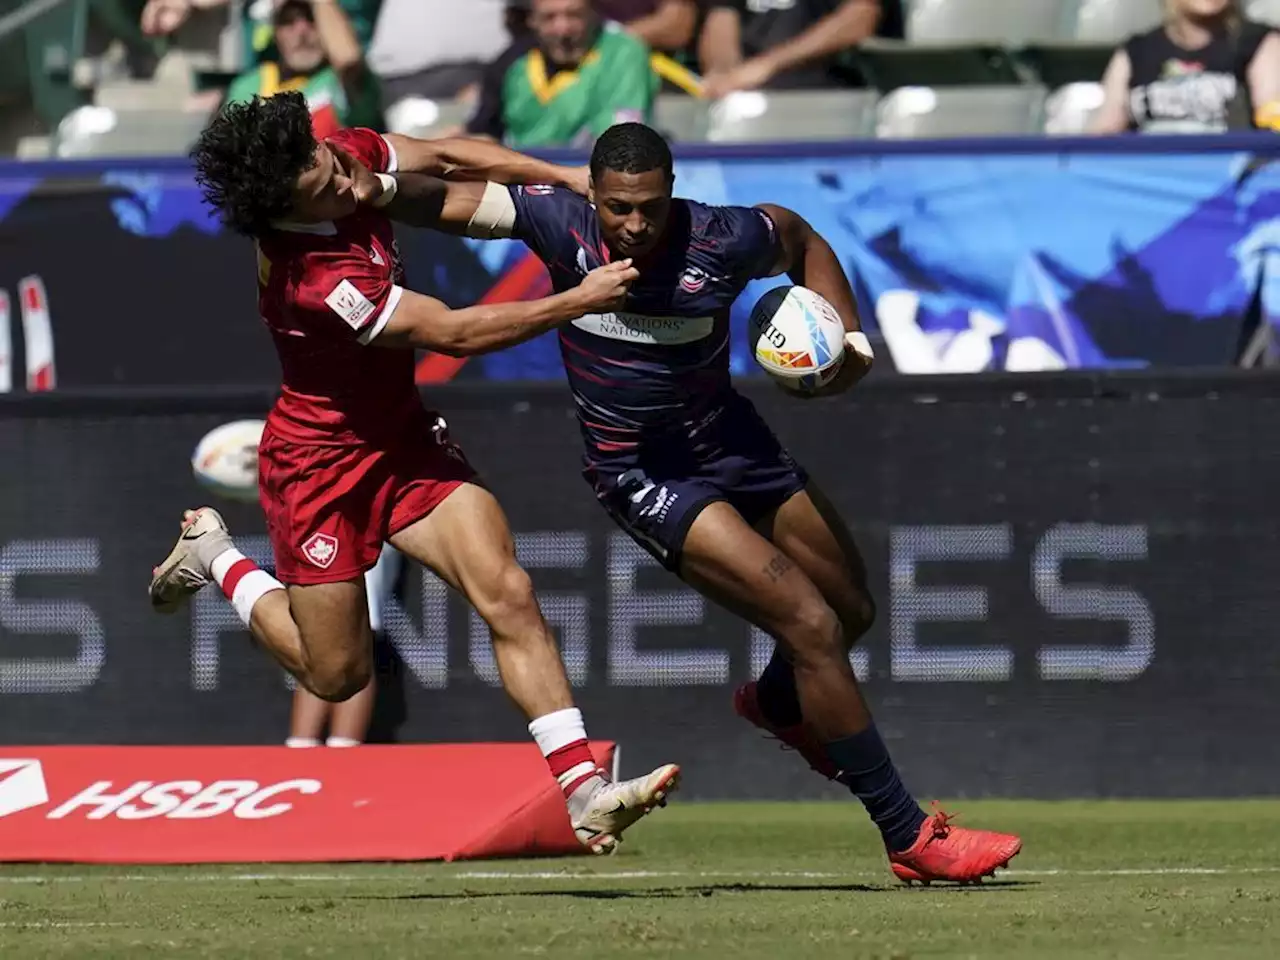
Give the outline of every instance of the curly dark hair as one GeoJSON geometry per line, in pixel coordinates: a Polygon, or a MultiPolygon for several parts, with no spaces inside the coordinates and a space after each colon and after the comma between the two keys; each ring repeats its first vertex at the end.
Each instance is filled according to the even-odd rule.
{"type": "Polygon", "coordinates": [[[673,160],[669,145],[659,132],[642,123],[629,122],[611,126],[596,140],[590,159],[590,171],[593,178],[597,178],[604,170],[632,174],[644,173],[656,169],[662,170],[669,181],[673,179],[673,160]]]}
{"type": "Polygon", "coordinates": [[[203,131],[190,154],[196,165],[196,179],[206,203],[217,211],[225,226],[247,236],[257,236],[273,221],[286,217],[291,207],[293,190],[298,176],[312,165],[317,147],[308,106],[301,93],[289,92],[226,105],[203,131]]]}

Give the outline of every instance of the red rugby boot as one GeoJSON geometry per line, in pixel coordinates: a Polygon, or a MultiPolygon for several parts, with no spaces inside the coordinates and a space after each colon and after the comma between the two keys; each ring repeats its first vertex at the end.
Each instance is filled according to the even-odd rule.
{"type": "Polygon", "coordinates": [[[935,808],[935,813],[926,819],[915,842],[907,851],[889,853],[891,868],[898,879],[908,883],[918,881],[927,884],[934,880],[977,884],[984,876],[993,876],[996,869],[1007,866],[1010,860],[1020,851],[1022,842],[1017,836],[960,827],[952,824],[953,817],[935,808]]]}
{"type": "Polygon", "coordinates": [[[821,744],[803,723],[785,727],[775,727],[765,718],[758,703],[756,682],[752,681],[738,688],[734,695],[734,709],[737,714],[782,742],[786,747],[796,750],[808,763],[812,769],[829,779],[835,779],[839,771],[827,756],[821,744]]]}

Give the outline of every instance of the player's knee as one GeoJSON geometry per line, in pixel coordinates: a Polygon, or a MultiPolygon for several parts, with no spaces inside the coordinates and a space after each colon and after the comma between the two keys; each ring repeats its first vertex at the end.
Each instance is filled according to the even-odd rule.
{"type": "Polygon", "coordinates": [[[372,668],[368,658],[361,657],[332,661],[328,663],[313,665],[305,679],[307,688],[318,697],[330,702],[342,702],[351,698],[364,689],[371,680],[372,668]]]}
{"type": "Polygon", "coordinates": [[[850,648],[871,629],[875,622],[877,610],[873,597],[863,591],[859,591],[852,601],[846,605],[840,616],[843,637],[846,647],[850,648]]]}
{"type": "Polygon", "coordinates": [[[799,604],[792,612],[787,623],[781,633],[786,639],[797,667],[809,666],[816,667],[844,658],[847,654],[847,648],[840,619],[829,605],[818,598],[799,604]]]}
{"type": "Polygon", "coordinates": [[[529,575],[523,568],[513,562],[505,567],[499,574],[491,579],[482,597],[477,597],[474,601],[479,613],[494,630],[496,635],[518,635],[521,627],[537,621],[540,617],[535,592],[529,575]]]}

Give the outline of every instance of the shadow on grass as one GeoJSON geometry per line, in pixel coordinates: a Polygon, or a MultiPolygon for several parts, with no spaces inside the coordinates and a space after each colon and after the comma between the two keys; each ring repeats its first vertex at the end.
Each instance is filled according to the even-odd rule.
{"type": "MultiPolygon", "coordinates": [[[[371,894],[329,895],[321,897],[294,897],[272,894],[258,899],[322,899],[332,901],[452,901],[505,898],[565,898],[589,900],[628,900],[704,898],[722,894],[753,893],[888,893],[900,891],[901,885],[850,884],[818,885],[737,882],[731,883],[633,889],[612,889],[586,888],[519,890],[477,890],[464,888],[455,892],[418,892],[399,894],[371,894]]],[[[941,884],[925,888],[919,886],[912,888],[916,893],[935,892],[955,894],[973,894],[1007,892],[1039,886],[1035,880],[990,881],[979,885],[960,886],[941,884]]]]}

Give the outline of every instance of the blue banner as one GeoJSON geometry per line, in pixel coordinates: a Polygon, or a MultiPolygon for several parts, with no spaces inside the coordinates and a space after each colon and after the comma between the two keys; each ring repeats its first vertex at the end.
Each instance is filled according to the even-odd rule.
{"type": "MultiPolygon", "coordinates": [[[[865,327],[884,341],[883,357],[902,373],[1221,365],[1233,362],[1253,318],[1280,322],[1280,141],[1267,137],[875,143],[693,149],[677,158],[677,193],[713,204],[777,203],[795,209],[829,240],[855,285],[865,327]]],[[[226,353],[210,353],[219,366],[191,373],[200,382],[274,380],[270,357],[246,359],[247,351],[267,347],[257,328],[249,244],[222,232],[203,207],[186,164],[172,161],[115,161],[108,163],[0,164],[0,290],[14,291],[35,276],[47,291],[62,384],[155,383],[150,371],[172,369],[157,361],[184,352],[190,330],[175,318],[219,325],[226,353]],[[128,304],[128,322],[103,325],[104,291],[118,288],[128,304]]],[[[406,231],[401,240],[413,286],[453,304],[542,295],[546,276],[520,243],[467,241],[428,232],[406,231]]],[[[461,376],[502,379],[556,379],[562,375],[557,345],[552,336],[468,364],[461,376]]],[[[750,307],[776,280],[752,284],[734,307],[734,373],[756,374],[744,331],[750,307]]]]}
{"type": "MultiPolygon", "coordinates": [[[[973,152],[685,161],[677,164],[677,192],[712,204],[776,203],[797,210],[831,243],[854,283],[865,327],[884,338],[897,371],[905,373],[1218,365],[1234,362],[1250,309],[1260,292],[1267,317],[1280,318],[1280,168],[1249,152],[1172,154],[1047,152],[987,154],[973,152]]],[[[540,342],[482,360],[490,377],[548,376],[557,365],[552,341],[540,342]]],[[[782,279],[753,283],[734,306],[734,373],[755,373],[744,330],[754,300],[782,279]]],[[[509,268],[523,253],[490,251],[489,262],[509,268]]]]}

